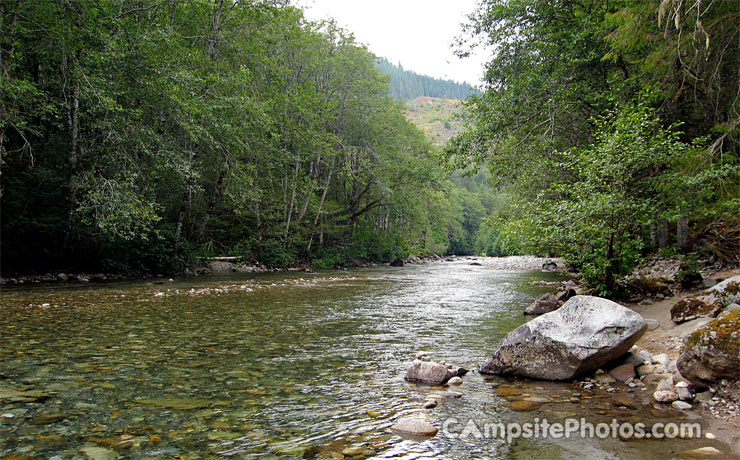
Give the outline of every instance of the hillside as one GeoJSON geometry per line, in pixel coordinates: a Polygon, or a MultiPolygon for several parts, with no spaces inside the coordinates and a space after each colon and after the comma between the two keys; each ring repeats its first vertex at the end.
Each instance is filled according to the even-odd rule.
{"type": "Polygon", "coordinates": [[[463,100],[469,96],[477,93],[477,90],[467,83],[461,83],[451,80],[440,79],[425,75],[421,75],[412,71],[406,70],[400,65],[395,65],[383,58],[377,61],[377,68],[383,73],[391,77],[390,88],[391,97],[405,102],[413,100],[421,96],[440,98],[463,100]]]}
{"type": "Polygon", "coordinates": [[[415,99],[407,103],[407,107],[406,116],[413,124],[423,131],[429,140],[435,145],[444,145],[449,138],[463,131],[463,124],[459,116],[461,112],[460,101],[455,99],[447,99],[422,96],[415,99]]]}

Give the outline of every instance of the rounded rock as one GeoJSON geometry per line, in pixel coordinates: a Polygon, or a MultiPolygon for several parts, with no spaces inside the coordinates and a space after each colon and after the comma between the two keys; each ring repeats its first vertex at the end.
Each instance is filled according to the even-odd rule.
{"type": "Polygon", "coordinates": [[[416,436],[433,436],[437,434],[438,430],[436,427],[427,421],[418,417],[407,416],[398,419],[395,424],[391,426],[391,430],[401,434],[416,436]]]}
{"type": "Polygon", "coordinates": [[[671,391],[661,391],[663,390],[654,392],[653,396],[656,401],[663,403],[671,403],[678,400],[678,396],[675,392],[671,391]]]}

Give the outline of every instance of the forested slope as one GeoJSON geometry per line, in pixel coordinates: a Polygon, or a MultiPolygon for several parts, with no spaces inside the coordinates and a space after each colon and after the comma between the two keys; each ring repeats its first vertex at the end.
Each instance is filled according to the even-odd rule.
{"type": "Polygon", "coordinates": [[[471,95],[479,93],[471,85],[450,80],[436,78],[426,75],[421,75],[409,70],[404,69],[401,64],[397,65],[393,64],[386,59],[382,58],[377,61],[378,68],[385,74],[391,78],[391,95],[395,98],[405,102],[413,100],[419,97],[428,97],[448,99],[463,100],[471,95]]]}
{"type": "Polygon", "coordinates": [[[301,11],[278,0],[237,2],[205,0],[182,2],[110,0],[62,1],[2,2],[0,121],[2,172],[2,269],[4,273],[72,267],[127,272],[175,272],[192,262],[194,255],[234,254],[275,266],[311,260],[316,266],[329,266],[357,259],[388,260],[411,253],[444,252],[450,246],[444,207],[449,205],[443,174],[422,133],[404,118],[404,107],[389,96],[389,79],[378,71],[375,57],[333,25],[307,22],[301,11]]]}

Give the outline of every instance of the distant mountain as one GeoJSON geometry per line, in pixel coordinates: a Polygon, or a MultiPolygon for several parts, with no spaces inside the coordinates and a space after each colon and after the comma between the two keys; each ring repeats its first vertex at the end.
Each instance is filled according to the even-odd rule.
{"type": "Polygon", "coordinates": [[[400,64],[396,66],[383,57],[376,62],[380,71],[391,77],[391,95],[395,98],[405,102],[424,96],[437,98],[463,100],[467,98],[469,95],[478,93],[478,91],[470,85],[466,83],[460,83],[450,80],[439,79],[424,75],[420,75],[412,71],[405,70],[400,64]]]}
{"type": "Polygon", "coordinates": [[[408,102],[406,115],[409,120],[426,134],[427,138],[435,145],[444,145],[449,138],[463,131],[463,125],[458,116],[461,112],[460,101],[453,99],[445,99],[422,96],[408,102]]]}

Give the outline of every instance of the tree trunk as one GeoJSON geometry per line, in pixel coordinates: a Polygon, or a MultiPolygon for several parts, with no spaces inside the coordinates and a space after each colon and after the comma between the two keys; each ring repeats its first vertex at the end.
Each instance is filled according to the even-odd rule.
{"type": "Polygon", "coordinates": [[[610,236],[606,257],[605,266],[605,283],[606,289],[610,294],[614,293],[615,284],[613,263],[614,261],[614,236],[613,232],[610,236]]]}
{"type": "Polygon", "coordinates": [[[198,235],[199,239],[203,238],[209,220],[211,216],[215,209],[216,204],[223,182],[224,177],[222,173],[218,179],[212,190],[210,197],[208,201],[206,212],[199,226],[198,235]]]}
{"type": "Polygon", "coordinates": [[[670,235],[671,231],[669,223],[666,219],[661,219],[658,223],[657,233],[658,247],[660,249],[668,247],[670,243],[670,235]]]}
{"type": "MultiPolygon", "coordinates": [[[[310,252],[315,231],[321,216],[322,209],[327,195],[333,174],[334,170],[335,158],[333,158],[331,164],[329,168],[327,177],[324,186],[320,201],[314,221],[306,251],[308,253],[310,252]]],[[[323,242],[323,230],[322,232],[321,238],[323,242]]]]}
{"type": "Polygon", "coordinates": [[[186,184],[186,188],[183,194],[181,205],[178,215],[176,226],[175,235],[175,239],[179,240],[181,235],[184,219],[187,211],[190,198],[190,187],[186,184]]]}
{"type": "Polygon", "coordinates": [[[72,242],[72,229],[74,222],[74,211],[76,206],[77,196],[77,188],[76,179],[78,167],[79,131],[79,83],[76,81],[71,93],[65,96],[67,100],[67,119],[69,142],[69,158],[68,189],[67,193],[69,210],[65,235],[64,246],[65,250],[70,249],[72,242]]]}
{"type": "Polygon", "coordinates": [[[299,169],[301,157],[300,152],[298,152],[295,165],[293,183],[291,197],[286,218],[285,231],[284,230],[283,248],[287,247],[287,243],[292,216],[295,203],[299,169]]]}
{"type": "Polygon", "coordinates": [[[678,244],[681,250],[685,252],[690,250],[691,248],[690,236],[688,223],[688,219],[682,216],[678,218],[677,223],[676,235],[678,244]]]}

